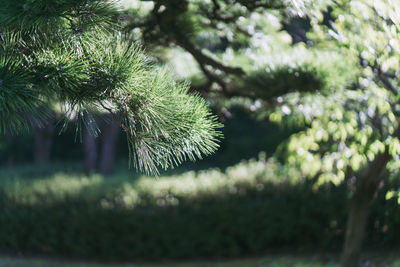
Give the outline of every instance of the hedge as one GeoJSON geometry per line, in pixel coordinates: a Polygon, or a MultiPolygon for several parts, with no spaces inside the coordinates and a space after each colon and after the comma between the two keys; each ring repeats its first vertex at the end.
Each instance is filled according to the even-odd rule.
{"type": "MultiPolygon", "coordinates": [[[[96,175],[86,175],[72,172],[42,173],[38,178],[32,170],[15,172],[0,171],[0,250],[22,253],[36,253],[48,255],[116,260],[206,258],[216,258],[259,254],[284,250],[304,251],[309,250],[337,250],[341,247],[348,205],[348,193],[345,186],[337,187],[327,185],[313,190],[311,183],[306,181],[293,182],[281,172],[279,164],[273,161],[255,160],[241,163],[222,172],[218,170],[212,170],[160,177],[133,177],[123,173],[107,178],[96,175]]],[[[400,208],[395,199],[386,201],[383,189],[372,208],[366,241],[367,246],[378,248],[398,246],[400,233],[400,208]]]]}

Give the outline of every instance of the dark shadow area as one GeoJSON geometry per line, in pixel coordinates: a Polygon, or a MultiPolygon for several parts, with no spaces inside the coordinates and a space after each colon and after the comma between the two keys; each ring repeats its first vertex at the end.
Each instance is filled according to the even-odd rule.
{"type": "MultiPolygon", "coordinates": [[[[224,137],[221,141],[219,150],[213,154],[195,162],[185,162],[180,166],[174,169],[162,172],[166,174],[181,173],[190,170],[203,170],[211,168],[219,168],[223,170],[243,160],[257,157],[261,151],[266,152],[268,156],[273,154],[279,145],[297,130],[282,128],[265,120],[261,121],[256,119],[251,112],[245,110],[239,107],[234,107],[229,111],[231,118],[226,119],[222,132],[224,137]]],[[[72,123],[62,135],[53,134],[53,144],[51,148],[51,158],[49,163],[40,165],[33,163],[33,159],[35,138],[33,133],[15,136],[9,136],[0,143],[0,165],[11,170],[17,166],[17,169],[24,169],[29,175],[29,170],[35,170],[44,174],[59,171],[68,171],[85,172],[84,162],[85,156],[81,133],[76,131],[75,125],[72,123]]],[[[120,172],[124,170],[128,171],[128,160],[127,155],[129,155],[125,134],[121,131],[115,149],[115,171],[120,172]]],[[[102,151],[99,140],[96,144],[96,151],[102,151]]],[[[136,175],[136,170],[130,170],[132,176],[136,175]]]]}

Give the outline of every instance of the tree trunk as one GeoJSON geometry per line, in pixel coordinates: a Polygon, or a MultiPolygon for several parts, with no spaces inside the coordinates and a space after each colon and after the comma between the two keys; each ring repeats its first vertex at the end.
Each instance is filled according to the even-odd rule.
{"type": "Polygon", "coordinates": [[[8,147],[7,150],[9,150],[7,162],[7,166],[10,167],[14,167],[15,161],[15,156],[14,141],[11,134],[10,133],[6,133],[5,138],[7,146],[8,147]]]}
{"type": "Polygon", "coordinates": [[[359,191],[360,195],[354,195],[351,200],[351,204],[347,223],[345,240],[342,257],[342,267],[355,267],[359,266],[360,257],[361,253],[362,242],[365,230],[368,214],[369,205],[372,199],[364,198],[362,196],[362,192],[359,191]]]}
{"type": "Polygon", "coordinates": [[[379,184],[384,180],[384,174],[387,164],[391,158],[387,148],[384,153],[377,155],[375,160],[369,166],[366,173],[363,177],[359,177],[356,189],[352,197],[348,219],[342,255],[342,267],[356,267],[360,265],[360,260],[362,243],[368,216],[369,206],[379,188],[379,184]]]}
{"type": "Polygon", "coordinates": [[[98,155],[97,142],[96,129],[95,121],[89,119],[89,117],[91,115],[85,114],[85,119],[87,124],[83,131],[83,142],[85,157],[85,165],[86,171],[90,173],[96,171],[96,166],[98,155]]]}
{"type": "Polygon", "coordinates": [[[113,170],[115,161],[116,153],[116,148],[120,130],[119,124],[113,119],[103,127],[102,136],[102,149],[100,159],[100,167],[99,167],[101,174],[106,175],[110,174],[113,170]]]}
{"type": "Polygon", "coordinates": [[[45,165],[49,163],[50,159],[51,151],[55,129],[55,114],[51,114],[47,121],[43,121],[35,120],[34,126],[35,130],[35,136],[34,159],[35,164],[45,165]]]}

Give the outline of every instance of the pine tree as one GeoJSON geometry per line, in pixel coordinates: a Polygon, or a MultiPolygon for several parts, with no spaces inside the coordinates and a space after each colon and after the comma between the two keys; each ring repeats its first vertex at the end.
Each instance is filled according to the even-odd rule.
{"type": "MultiPolygon", "coordinates": [[[[316,1],[302,0],[279,0],[275,1],[263,0],[215,0],[211,1],[191,0],[161,0],[157,1],[133,1],[136,5],[124,12],[122,17],[125,21],[125,30],[132,39],[143,41],[150,50],[179,47],[191,56],[201,72],[192,77],[191,89],[211,98],[221,98],[243,97],[254,99],[272,100],[276,97],[284,94],[293,89],[291,85],[295,84],[302,79],[291,75],[292,71],[301,70],[301,65],[296,69],[290,68],[289,64],[281,64],[279,71],[282,77],[289,78],[291,84],[284,84],[279,87],[270,85],[267,91],[265,85],[260,86],[257,82],[262,75],[273,85],[280,77],[272,77],[267,73],[260,72],[261,67],[260,60],[254,59],[249,60],[249,53],[256,57],[263,53],[271,53],[271,51],[263,50],[262,46],[270,46],[270,42],[278,42],[287,49],[291,50],[285,41],[286,36],[280,32],[284,23],[289,23],[294,18],[308,14],[319,14],[327,10],[329,0],[316,1]],[[227,60],[222,57],[226,51],[234,53],[234,60],[227,60]],[[266,44],[254,44],[255,39],[266,44]]],[[[297,91],[315,91],[320,89],[319,84],[307,84],[300,81],[304,86],[298,86],[297,91]]],[[[307,70],[307,77],[317,83],[318,77],[314,77],[313,70],[307,70]]],[[[303,19],[304,24],[308,24],[307,20],[303,19]]]]}
{"type": "MultiPolygon", "coordinates": [[[[135,166],[148,173],[157,173],[159,168],[165,168],[176,165],[187,159],[193,160],[216,151],[219,134],[219,125],[208,109],[205,100],[194,94],[188,94],[189,84],[176,82],[167,69],[156,66],[145,56],[141,48],[126,39],[113,19],[118,10],[115,2],[104,0],[5,0],[0,7],[0,133],[11,132],[16,133],[30,129],[30,117],[46,119],[47,114],[42,111],[49,106],[63,110],[66,114],[77,116],[84,124],[92,119],[86,116],[92,110],[101,110],[109,112],[115,116],[126,133],[132,161],[135,166]]],[[[82,124],[78,129],[86,126],[82,124]]]]}

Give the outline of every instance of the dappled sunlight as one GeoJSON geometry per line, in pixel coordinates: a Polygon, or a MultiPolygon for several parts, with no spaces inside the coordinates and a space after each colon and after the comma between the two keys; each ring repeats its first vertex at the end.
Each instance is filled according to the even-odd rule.
{"type": "Polygon", "coordinates": [[[24,204],[33,205],[45,202],[62,201],[68,198],[75,198],[82,194],[84,190],[94,186],[100,185],[103,181],[103,178],[99,175],[93,175],[87,176],[83,174],[79,175],[73,175],[62,173],[57,173],[46,179],[35,179],[27,180],[20,177],[7,180],[2,180],[2,187],[7,197],[14,199],[17,203],[24,204]]]}
{"type": "Polygon", "coordinates": [[[150,201],[160,206],[179,205],[179,198],[195,199],[207,196],[226,194],[230,195],[241,194],[247,189],[252,189],[262,190],[266,183],[281,183],[288,180],[279,174],[283,169],[274,159],[266,160],[266,156],[262,153],[259,158],[245,161],[230,167],[224,172],[218,169],[212,169],[201,171],[189,171],[181,174],[156,177],[140,176],[135,179],[131,178],[129,173],[124,172],[108,178],[95,173],[90,175],[58,172],[50,174],[44,178],[34,175],[28,178],[18,173],[9,172],[2,175],[1,187],[8,198],[13,199],[16,203],[29,205],[48,204],[66,201],[71,201],[83,199],[93,203],[100,203],[100,206],[106,209],[116,208],[131,209],[150,201]]]}
{"type": "Polygon", "coordinates": [[[234,194],[238,193],[238,188],[263,188],[262,184],[270,182],[285,182],[284,178],[280,181],[276,179],[279,167],[273,160],[269,162],[265,161],[265,157],[263,154],[260,160],[256,160],[244,161],[234,166],[227,168],[226,172],[222,172],[218,169],[214,169],[196,172],[192,171],[176,176],[158,177],[155,182],[153,177],[142,177],[136,182],[136,187],[139,192],[149,192],[153,197],[171,195],[181,197],[186,197],[195,198],[199,196],[204,196],[218,194],[234,194]]]}
{"type": "Polygon", "coordinates": [[[41,256],[60,257],[99,261],[151,261],[154,265],[189,266],[286,266],[397,267],[400,229],[400,6],[396,0],[82,0],[2,0],[0,7],[0,265],[25,265],[24,256],[31,255],[26,264],[57,266],[59,258],[47,259],[41,256]]]}

